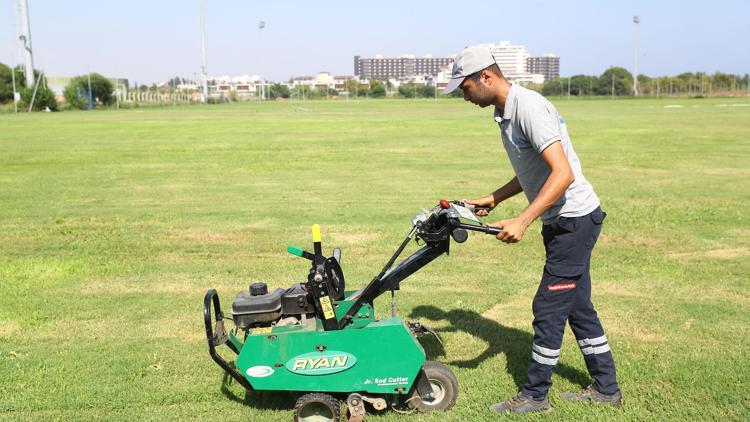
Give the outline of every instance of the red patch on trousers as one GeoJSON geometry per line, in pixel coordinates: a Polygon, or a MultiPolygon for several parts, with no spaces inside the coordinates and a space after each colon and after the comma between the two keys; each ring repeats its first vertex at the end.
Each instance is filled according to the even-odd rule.
{"type": "Polygon", "coordinates": [[[566,283],[562,283],[551,285],[550,285],[546,288],[550,291],[559,291],[570,290],[575,289],[576,285],[576,282],[568,282],[566,283]]]}

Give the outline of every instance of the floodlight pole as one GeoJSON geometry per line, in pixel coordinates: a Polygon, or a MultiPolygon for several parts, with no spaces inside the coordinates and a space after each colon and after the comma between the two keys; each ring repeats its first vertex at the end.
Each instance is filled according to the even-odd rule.
{"type": "Polygon", "coordinates": [[[259,68],[259,75],[260,91],[259,100],[262,101],[265,95],[264,83],[261,69],[262,57],[261,41],[262,39],[262,31],[265,27],[266,23],[262,19],[258,23],[258,46],[259,68]]]}
{"type": "Polygon", "coordinates": [[[28,4],[28,0],[18,0],[18,10],[20,21],[20,31],[18,38],[21,43],[20,47],[23,53],[24,61],[26,85],[28,89],[34,87],[35,83],[32,48],[30,29],[30,22],[28,4]]]}
{"type": "Polygon", "coordinates": [[[638,96],[639,92],[638,87],[638,65],[639,35],[640,19],[637,15],[633,17],[633,22],[635,25],[635,47],[634,62],[633,85],[633,90],[634,96],[638,96]]]}
{"type": "Polygon", "coordinates": [[[203,91],[202,94],[202,102],[206,103],[208,100],[208,90],[207,79],[206,64],[205,31],[205,0],[200,0],[200,21],[201,43],[201,66],[203,91]]]}

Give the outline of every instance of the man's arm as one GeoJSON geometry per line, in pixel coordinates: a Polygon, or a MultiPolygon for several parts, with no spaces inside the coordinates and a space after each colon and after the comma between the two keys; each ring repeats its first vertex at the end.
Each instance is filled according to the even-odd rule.
{"type": "Polygon", "coordinates": [[[508,243],[514,243],[519,241],[523,238],[526,228],[560,198],[574,180],[574,175],[563,149],[561,142],[557,141],[550,145],[541,152],[541,156],[550,168],[551,172],[541,189],[537,197],[516,218],[499,221],[491,225],[499,226],[503,228],[502,232],[497,235],[498,239],[508,243]]]}
{"type": "MultiPolygon", "coordinates": [[[[499,203],[523,191],[522,188],[516,176],[507,183],[493,192],[483,197],[471,200],[467,200],[468,203],[476,205],[489,207],[490,210],[494,209],[499,203]]],[[[488,215],[488,211],[481,210],[476,212],[477,215],[482,216],[488,215]]]]}

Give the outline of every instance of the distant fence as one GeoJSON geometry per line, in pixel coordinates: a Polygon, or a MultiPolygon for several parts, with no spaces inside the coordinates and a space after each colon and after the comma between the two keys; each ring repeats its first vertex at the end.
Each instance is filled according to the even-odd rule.
{"type": "Polygon", "coordinates": [[[125,93],[120,92],[116,94],[118,101],[122,103],[137,103],[160,104],[169,104],[178,103],[183,104],[196,103],[201,101],[200,93],[182,93],[143,91],[131,90],[125,93]]]}

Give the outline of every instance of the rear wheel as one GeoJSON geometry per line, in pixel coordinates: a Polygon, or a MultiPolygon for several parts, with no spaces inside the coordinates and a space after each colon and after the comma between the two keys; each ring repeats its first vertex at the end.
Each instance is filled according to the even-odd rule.
{"type": "Polygon", "coordinates": [[[457,400],[458,394],[458,383],[456,378],[450,368],[443,364],[432,361],[426,361],[422,368],[427,376],[429,383],[432,388],[433,398],[429,399],[422,399],[419,395],[415,388],[413,394],[408,400],[409,407],[416,409],[421,412],[429,412],[437,410],[443,411],[448,410],[454,406],[457,400]]]}
{"type": "Polygon", "coordinates": [[[329,394],[321,393],[309,393],[302,396],[296,401],[294,411],[294,422],[338,422],[340,415],[340,404],[339,400],[329,394]]]}

